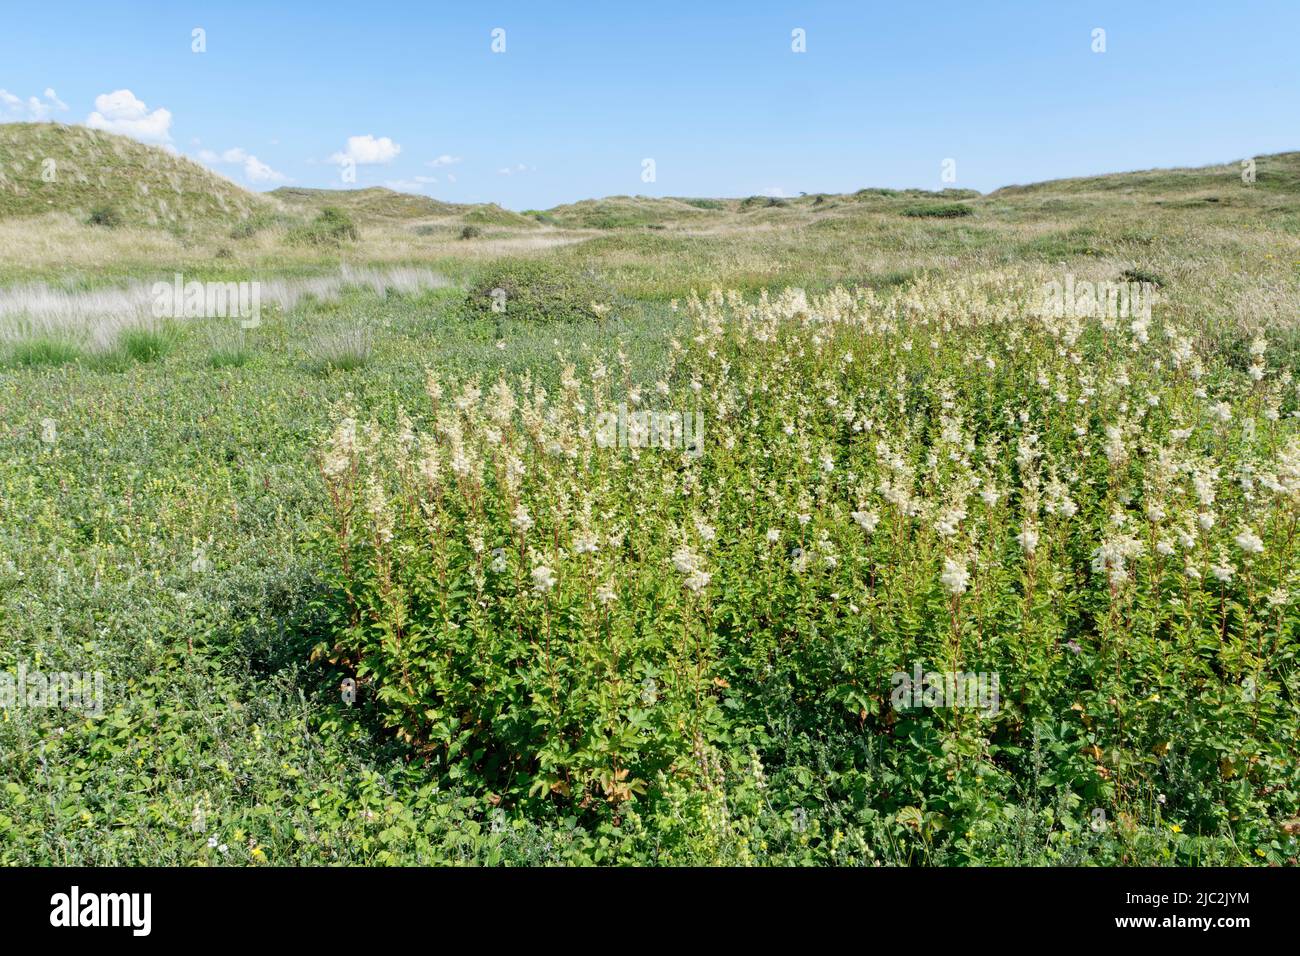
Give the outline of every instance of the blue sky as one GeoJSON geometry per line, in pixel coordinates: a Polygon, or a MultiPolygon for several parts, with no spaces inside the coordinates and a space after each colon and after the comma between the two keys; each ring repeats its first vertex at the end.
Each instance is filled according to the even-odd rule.
{"type": "Polygon", "coordinates": [[[979,189],[1081,174],[1227,161],[1300,147],[1300,3],[1294,2],[893,2],[530,2],[160,2],[20,4],[11,0],[0,40],[0,120],[46,118],[124,131],[200,160],[252,189],[282,185],[343,187],[344,160],[354,159],[357,186],[387,185],[452,201],[493,201],[517,210],[612,194],[727,196],[849,190],[870,186],[979,189]],[[191,52],[195,27],[206,31],[206,53],[191,52]],[[941,182],[943,160],[955,159],[956,183],[941,182]],[[792,52],[794,29],[805,30],[806,53],[792,52]],[[492,30],[505,30],[505,52],[492,52],[492,30]],[[1093,53],[1095,28],[1105,29],[1105,53],[1093,53]],[[645,159],[654,160],[654,182],[642,179],[645,159]]]}

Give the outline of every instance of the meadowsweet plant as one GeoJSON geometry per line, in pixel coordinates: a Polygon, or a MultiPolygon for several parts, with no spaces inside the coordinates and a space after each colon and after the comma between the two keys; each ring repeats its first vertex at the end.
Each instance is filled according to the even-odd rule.
{"type": "Polygon", "coordinates": [[[1205,349],[1201,331],[1161,314],[1039,309],[1042,287],[1008,270],[953,281],[919,279],[887,297],[869,290],[692,295],[667,333],[667,357],[654,381],[633,381],[627,369],[561,359],[557,386],[546,388],[528,372],[489,379],[428,373],[427,402],[384,429],[343,409],[319,465],[331,506],[326,547],[334,573],[330,631],[317,652],[352,673],[386,724],[439,774],[510,806],[539,801],[610,819],[692,792],[709,820],[738,840],[740,803],[754,798],[753,761],[777,776],[798,754],[838,744],[812,800],[851,806],[853,838],[913,841],[919,852],[971,857],[1007,824],[1001,808],[1031,777],[1050,792],[1060,836],[1087,830],[1087,808],[1151,824],[1173,813],[1200,832],[1264,840],[1297,808],[1294,745],[1275,732],[1293,712],[1300,462],[1296,382],[1270,365],[1268,340],[1256,337],[1245,370],[1205,349]],[[668,409],[710,409],[707,441],[698,455],[687,449],[602,441],[599,428],[652,397],[668,409]],[[890,706],[891,691],[917,661],[955,678],[993,674],[997,685],[970,688],[979,707],[890,706]]]}

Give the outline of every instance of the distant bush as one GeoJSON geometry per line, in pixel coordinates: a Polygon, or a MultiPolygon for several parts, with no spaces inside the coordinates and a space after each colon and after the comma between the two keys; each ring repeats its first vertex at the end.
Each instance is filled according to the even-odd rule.
{"type": "Polygon", "coordinates": [[[115,206],[105,205],[94,208],[89,215],[88,224],[110,228],[120,227],[124,222],[121,214],[115,206]]]}
{"type": "Polygon", "coordinates": [[[1021,256],[1028,257],[1032,256],[1055,262],[1061,261],[1074,256],[1094,255],[1103,238],[1093,229],[1075,228],[1061,232],[1036,237],[1019,245],[1018,251],[1021,256]]]}
{"type": "Polygon", "coordinates": [[[1132,268],[1124,270],[1120,276],[1125,280],[1130,282],[1145,283],[1149,284],[1158,288],[1162,288],[1165,284],[1164,280],[1157,274],[1153,272],[1139,268],[1132,268]]]}
{"type": "Polygon", "coordinates": [[[969,206],[958,203],[934,203],[923,205],[913,206],[903,210],[902,214],[909,217],[920,218],[958,218],[973,215],[973,209],[969,206]]]}
{"type": "Polygon", "coordinates": [[[508,318],[543,322],[547,321],[600,318],[596,305],[609,305],[612,293],[589,275],[534,261],[501,263],[487,272],[469,289],[465,302],[467,316],[478,318],[508,318]]]}
{"type": "Polygon", "coordinates": [[[241,220],[232,227],[229,234],[230,238],[239,240],[250,238],[267,228],[283,220],[283,216],[278,216],[259,213],[247,217],[241,220]]]}
{"type": "Polygon", "coordinates": [[[354,241],[360,238],[359,230],[349,215],[344,211],[336,207],[325,207],[311,223],[291,230],[289,234],[289,241],[300,244],[336,245],[346,241],[354,241]]]}
{"type": "Polygon", "coordinates": [[[462,229],[459,235],[459,239],[466,240],[482,237],[484,231],[477,226],[471,225],[465,225],[462,229]]]}

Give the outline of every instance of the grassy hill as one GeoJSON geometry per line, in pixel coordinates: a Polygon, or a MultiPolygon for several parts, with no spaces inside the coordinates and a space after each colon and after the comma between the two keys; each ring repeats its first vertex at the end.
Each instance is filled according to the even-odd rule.
{"type": "Polygon", "coordinates": [[[563,204],[536,214],[544,221],[573,229],[705,229],[721,226],[807,224],[811,218],[859,217],[864,214],[896,214],[922,219],[964,218],[982,209],[1000,209],[1012,214],[1034,211],[1061,212],[1100,204],[1113,207],[1130,204],[1182,207],[1242,206],[1272,212],[1294,212],[1293,198],[1300,193],[1300,151],[1256,157],[1256,181],[1248,185],[1242,181],[1239,162],[1201,167],[1145,170],[1007,186],[984,195],[974,190],[950,188],[941,190],[865,188],[846,194],[821,193],[787,197],[706,198],[615,196],[563,204]]]}
{"type": "Polygon", "coordinates": [[[1238,162],[1186,169],[1138,171],[1005,187],[984,195],[974,191],[868,188],[846,193],[717,198],[610,196],[515,213],[494,204],[457,204],[380,187],[335,190],[285,187],[266,194],[253,194],[185,159],[122,137],[54,124],[0,124],[0,283],[55,279],[69,268],[88,268],[102,279],[146,277],[170,270],[307,274],[336,266],[340,253],[355,261],[434,265],[445,274],[463,279],[493,259],[547,257],[575,271],[597,269],[606,280],[639,298],[670,301],[702,283],[749,290],[775,285],[860,284],[884,288],[970,261],[1101,264],[1116,274],[1128,268],[1171,273],[1211,236],[1227,240],[1232,257],[1269,257],[1280,239],[1300,234],[1300,152],[1256,156],[1256,182],[1243,184],[1238,162]],[[326,207],[338,207],[361,228],[360,238],[322,244],[297,242],[304,224],[326,207]],[[118,210],[126,229],[102,229],[87,222],[102,205],[118,210]],[[48,184],[39,175],[45,158],[53,159],[59,176],[48,184]],[[683,258],[695,264],[689,276],[678,265],[683,258]],[[35,231],[26,219],[44,213],[35,231]]]}
{"type": "Polygon", "coordinates": [[[460,204],[444,202],[427,196],[405,193],[382,187],[371,187],[341,190],[282,187],[269,193],[289,207],[308,212],[317,212],[327,207],[340,208],[358,223],[398,225],[432,221],[446,225],[448,219],[462,225],[532,227],[537,225],[536,220],[493,204],[460,204]]]}
{"type": "Polygon", "coordinates": [[[192,161],[123,136],[85,128],[54,123],[0,123],[0,219],[62,212],[87,220],[96,210],[107,211],[124,225],[154,227],[192,231],[208,224],[226,228],[254,215],[274,213],[280,206],[275,200],[248,191],[192,161]]]}
{"type": "Polygon", "coordinates": [[[340,208],[357,221],[366,223],[407,221],[455,215],[460,207],[428,197],[399,192],[383,187],[373,187],[354,189],[320,189],[293,187],[281,187],[268,193],[289,207],[314,212],[327,207],[340,208]]]}
{"type": "MultiPolygon", "coordinates": [[[[1047,181],[1026,185],[1015,185],[1004,187],[989,194],[989,198],[1005,198],[1049,193],[1056,195],[1105,194],[1112,196],[1155,197],[1167,198],[1170,194],[1219,193],[1239,193],[1243,184],[1241,162],[1186,168],[1154,169],[1047,181]]],[[[1256,182],[1250,185],[1265,193],[1300,193],[1300,152],[1287,152],[1256,157],[1256,182]]]]}
{"type": "Polygon", "coordinates": [[[720,218],[718,213],[732,209],[735,200],[699,200],[622,196],[598,198],[557,206],[545,212],[545,216],[566,227],[606,229],[651,227],[659,225],[678,224],[700,225],[720,218]]]}
{"type": "Polygon", "coordinates": [[[1256,157],[1256,183],[1244,185],[1239,162],[1193,168],[1143,170],[1003,187],[986,195],[967,189],[939,190],[865,188],[846,194],[819,193],[790,197],[707,198],[618,196],[591,199],[520,213],[492,204],[458,204],[381,187],[349,189],[280,188],[265,194],[253,193],[190,160],[122,136],[58,123],[0,123],[0,219],[61,212],[85,223],[99,210],[125,225],[194,233],[205,227],[224,234],[242,220],[294,219],[313,215],[328,206],[340,208],[359,224],[408,230],[426,224],[438,233],[456,234],[465,225],[531,230],[542,224],[562,229],[643,232],[650,229],[693,232],[875,221],[879,215],[929,219],[960,218],[988,212],[1016,220],[1047,214],[1080,212],[1084,207],[1245,208],[1294,217],[1294,197],[1300,193],[1300,151],[1256,157]]]}

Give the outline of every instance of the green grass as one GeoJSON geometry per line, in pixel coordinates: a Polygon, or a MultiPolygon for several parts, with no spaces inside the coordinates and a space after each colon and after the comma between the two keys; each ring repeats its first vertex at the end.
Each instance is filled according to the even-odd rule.
{"type": "Polygon", "coordinates": [[[176,333],[173,329],[166,327],[157,328],[143,327],[134,327],[121,332],[118,339],[118,348],[128,358],[134,361],[144,363],[155,362],[162,359],[171,351],[175,344],[176,333]]]}
{"type": "Polygon", "coordinates": [[[252,352],[241,344],[232,343],[218,346],[209,351],[207,362],[214,369],[243,367],[251,360],[252,352]]]}
{"type": "Polygon", "coordinates": [[[82,356],[82,351],[76,344],[60,338],[42,336],[23,340],[12,345],[5,356],[5,362],[11,366],[24,367],[55,366],[76,363],[82,356]]]}
{"type": "Polygon", "coordinates": [[[372,350],[371,337],[365,329],[353,329],[320,337],[310,345],[308,366],[317,376],[327,376],[337,372],[351,372],[364,367],[370,361],[372,350]]]}

